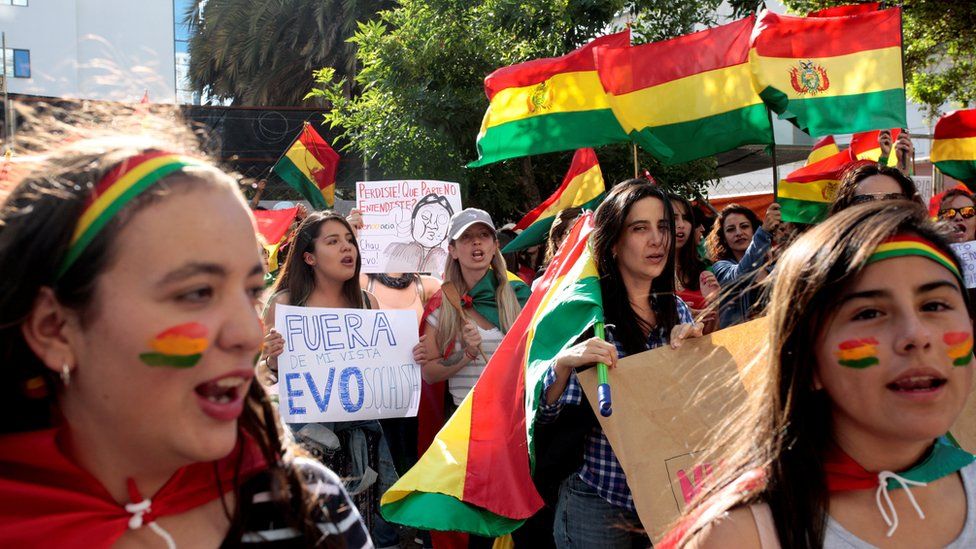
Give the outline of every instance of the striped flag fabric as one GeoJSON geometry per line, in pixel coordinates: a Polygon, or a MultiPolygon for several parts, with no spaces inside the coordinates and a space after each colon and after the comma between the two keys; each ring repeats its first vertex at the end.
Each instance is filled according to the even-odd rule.
{"type": "Polygon", "coordinates": [[[770,109],[812,136],[858,132],[884,128],[906,127],[906,108],[902,60],[901,11],[895,8],[840,17],[800,17],[781,15],[765,10],[760,14],[752,35],[751,66],[754,87],[770,109]]]}
{"type": "Polygon", "coordinates": [[[330,208],[334,205],[335,178],[339,160],[339,156],[308,122],[305,122],[302,131],[285,153],[272,168],[273,172],[290,186],[296,190],[318,210],[330,208]]]}
{"type": "Polygon", "coordinates": [[[576,150],[570,167],[559,188],[548,198],[519,221],[513,229],[521,231],[518,236],[504,247],[503,253],[510,253],[544,243],[548,236],[549,231],[557,215],[564,209],[578,207],[584,210],[594,210],[605,197],[605,183],[595,150],[589,148],[576,150]]]}
{"type": "MultiPolygon", "coordinates": [[[[871,131],[857,133],[852,136],[849,151],[853,160],[868,160],[876,162],[880,160],[882,151],[879,142],[879,138],[881,130],[875,130],[871,131]]],[[[899,128],[890,129],[892,143],[892,147],[886,162],[886,166],[897,167],[897,156],[895,153],[894,144],[901,132],[899,128]]]]}
{"type": "Polygon", "coordinates": [[[595,68],[593,50],[603,46],[626,47],[631,43],[629,30],[601,37],[561,57],[538,59],[498,69],[485,78],[485,91],[490,103],[477,138],[478,159],[467,166],[478,167],[502,160],[530,155],[604,145],[629,141],[613,114],[595,68]]]}
{"type": "Polygon", "coordinates": [[[876,11],[881,9],[881,2],[865,2],[857,4],[837,6],[835,7],[812,11],[807,14],[807,17],[835,17],[855,15],[868,12],[876,11]]]}
{"type": "Polygon", "coordinates": [[[553,356],[569,346],[603,316],[598,272],[587,239],[593,228],[592,214],[586,214],[575,224],[566,241],[515,323],[491,358],[480,379],[417,463],[384,494],[381,500],[381,513],[389,521],[417,528],[438,531],[457,531],[491,537],[503,536],[511,532],[544,505],[532,481],[534,415],[541,401],[544,376],[553,356]]]}
{"type": "Polygon", "coordinates": [[[964,183],[972,190],[976,190],[976,109],[956,110],[943,116],[936,123],[930,157],[934,165],[942,172],[964,183]]]}
{"type": "Polygon", "coordinates": [[[632,140],[664,163],[677,164],[723,152],[744,144],[771,144],[773,138],[769,118],[762,100],[752,87],[749,65],[749,40],[756,18],[752,16],[725,25],[664,41],[625,48],[599,48],[596,53],[598,72],[616,118],[632,140]]]}
{"type": "Polygon", "coordinates": [[[805,166],[792,172],[779,182],[776,201],[780,203],[782,220],[786,222],[809,224],[818,223],[824,219],[835,197],[842,175],[852,161],[849,149],[839,150],[832,136],[817,141],[805,166]]]}

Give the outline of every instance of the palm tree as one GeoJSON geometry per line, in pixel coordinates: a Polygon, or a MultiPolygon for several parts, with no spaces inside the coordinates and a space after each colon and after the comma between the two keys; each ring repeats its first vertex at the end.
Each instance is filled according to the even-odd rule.
{"type": "Polygon", "coordinates": [[[189,44],[189,78],[193,89],[219,99],[230,99],[234,105],[251,106],[294,106],[306,104],[303,99],[313,85],[312,71],[325,66],[334,67],[339,76],[351,76],[355,69],[355,46],[346,41],[356,30],[358,22],[365,21],[392,4],[389,0],[269,0],[258,2],[251,0],[195,0],[184,19],[193,29],[189,44]]]}

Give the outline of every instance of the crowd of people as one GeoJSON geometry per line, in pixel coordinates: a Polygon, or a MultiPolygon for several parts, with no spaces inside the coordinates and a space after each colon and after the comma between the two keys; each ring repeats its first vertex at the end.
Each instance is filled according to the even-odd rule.
{"type": "MultiPolygon", "coordinates": [[[[442,391],[445,416],[453,413],[472,389],[581,212],[572,208],[557,215],[544,245],[505,257],[501,248],[513,236],[482,209],[465,208],[451,217],[444,272],[363,274],[357,238],[362,215],[303,210],[279,257],[263,257],[250,208],[235,178],[214,166],[175,127],[152,138],[111,128],[90,128],[71,139],[57,139],[16,186],[0,211],[0,352],[8,369],[0,431],[0,545],[69,545],[398,547],[404,534],[379,513],[379,498],[418,458],[418,419],[282,424],[274,410],[279,359],[286,343],[274,315],[279,305],[353,309],[401,309],[416,312],[419,342],[412,351],[429,391],[442,391]],[[269,278],[268,263],[282,266],[269,278]]],[[[537,467],[554,472],[540,488],[548,507],[513,535],[517,546],[630,547],[651,545],[634,504],[630,482],[584,395],[575,370],[601,362],[613,368],[621,358],[768,316],[770,352],[761,384],[717,431],[711,450],[713,473],[664,539],[665,547],[764,547],[973,546],[976,541],[976,465],[947,433],[965,404],[972,380],[973,305],[949,243],[976,240],[976,201],[966,189],[946,191],[932,221],[905,166],[892,168],[865,161],[846,171],[827,220],[814,227],[783,223],[779,204],[768,206],[762,219],[746,207],[730,204],[710,221],[699,206],[642,178],[616,183],[596,211],[590,241],[599,274],[607,337],[589,333],[551,358],[535,423],[559,443],[539,451],[537,467]]],[[[911,144],[903,132],[895,148],[900,159],[911,144]]],[[[489,546],[492,540],[471,537],[471,546],[489,546]]]]}

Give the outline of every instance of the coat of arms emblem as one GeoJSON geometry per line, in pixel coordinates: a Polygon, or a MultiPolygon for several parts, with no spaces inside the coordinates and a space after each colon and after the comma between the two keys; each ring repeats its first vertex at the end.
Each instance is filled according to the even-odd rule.
{"type": "Polygon", "coordinates": [[[805,61],[801,60],[798,67],[790,68],[790,79],[792,87],[797,93],[815,95],[827,90],[831,84],[823,66],[815,64],[812,60],[805,61]]]}
{"type": "Polygon", "coordinates": [[[552,99],[552,90],[547,80],[536,85],[528,99],[528,109],[530,113],[534,113],[538,110],[548,110],[550,107],[552,99]]]}

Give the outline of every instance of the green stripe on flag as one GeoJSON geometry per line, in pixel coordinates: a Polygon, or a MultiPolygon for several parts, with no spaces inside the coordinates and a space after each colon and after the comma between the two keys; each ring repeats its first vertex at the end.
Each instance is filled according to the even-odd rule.
{"type": "Polygon", "coordinates": [[[413,492],[405,498],[382,505],[380,509],[382,516],[388,521],[414,528],[429,530],[470,532],[487,537],[496,537],[499,532],[512,532],[525,521],[497,515],[482,508],[464,503],[452,497],[443,494],[426,492],[413,492]]]}
{"type": "Polygon", "coordinates": [[[976,160],[972,161],[953,160],[951,161],[940,161],[935,163],[936,167],[945,174],[967,184],[976,186],[976,160]]]}
{"type": "Polygon", "coordinates": [[[773,137],[765,105],[757,104],[751,106],[687,122],[645,128],[631,133],[632,140],[666,164],[675,164],[694,160],[730,150],[745,144],[771,144],[773,137]]]}
{"type": "Polygon", "coordinates": [[[906,128],[905,92],[902,87],[883,91],[832,97],[815,97],[799,100],[789,100],[784,93],[774,88],[766,87],[759,95],[781,119],[787,120],[802,130],[815,137],[833,134],[853,133],[874,130],[880,128],[906,128]]]}
{"type": "Polygon", "coordinates": [[[531,155],[590,147],[629,141],[610,109],[599,109],[586,111],[553,113],[509,122],[489,128],[478,140],[479,159],[468,164],[467,168],[480,167],[497,161],[531,155]]]}
{"type": "Polygon", "coordinates": [[[273,167],[273,171],[290,186],[296,190],[318,210],[323,210],[330,207],[325,200],[320,189],[310,180],[305,175],[287,156],[283,156],[273,167]]]}
{"type": "MultiPolygon", "coordinates": [[[[528,226],[514,239],[503,248],[502,253],[506,254],[526,249],[536,245],[540,245],[545,243],[552,225],[554,223],[556,216],[551,216],[546,218],[540,219],[528,226]]],[[[584,210],[593,211],[602,202],[606,195],[605,193],[601,193],[589,201],[578,207],[584,210]]]]}
{"type": "Polygon", "coordinates": [[[782,221],[795,223],[812,224],[818,223],[826,218],[831,202],[817,202],[778,197],[776,200],[781,206],[781,213],[782,221]]]}

